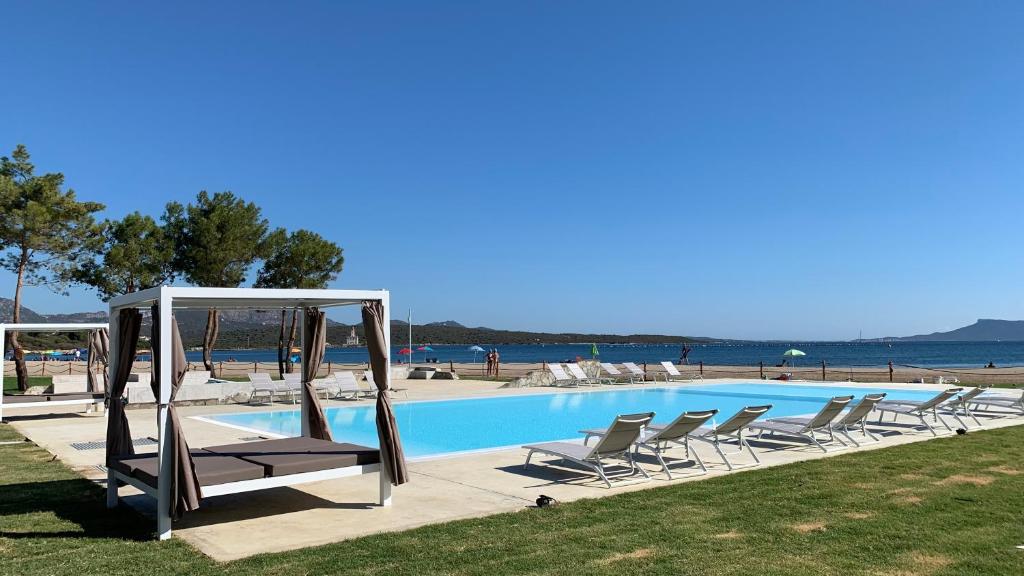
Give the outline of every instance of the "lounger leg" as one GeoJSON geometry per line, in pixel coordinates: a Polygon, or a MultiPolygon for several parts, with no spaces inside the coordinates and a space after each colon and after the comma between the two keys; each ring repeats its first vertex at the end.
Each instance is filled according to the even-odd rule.
{"type": "Polygon", "coordinates": [[[862,445],[856,441],[850,434],[847,429],[845,429],[838,432],[842,435],[846,437],[850,442],[852,442],[855,447],[859,447],[862,445]]]}
{"type": "Polygon", "coordinates": [[[644,469],[638,465],[636,463],[633,458],[633,451],[627,451],[627,458],[629,462],[632,472],[639,471],[645,478],[649,479],[650,477],[644,469]]]}
{"type": "MultiPolygon", "coordinates": [[[[707,473],[707,468],[703,461],[700,457],[696,450],[692,451],[692,456],[694,460],[700,467],[703,473],[707,473]]],[[[689,450],[687,456],[689,459],[689,450]]]]}
{"type": "Polygon", "coordinates": [[[938,436],[937,432],[927,421],[926,415],[923,414],[919,415],[921,421],[924,425],[934,436],[938,436]]]}
{"type": "Polygon", "coordinates": [[[741,437],[739,439],[741,443],[741,450],[743,446],[749,451],[752,457],[757,464],[760,464],[761,462],[755,452],[746,440],[741,437]]]}
{"type": "Polygon", "coordinates": [[[118,490],[117,481],[114,475],[114,471],[108,468],[107,475],[106,506],[108,508],[115,508],[118,504],[118,490]]]}
{"type": "Polygon", "coordinates": [[[390,476],[386,470],[382,467],[379,473],[379,504],[383,507],[389,507],[392,503],[392,485],[390,476]]]}
{"type": "Polygon", "coordinates": [[[721,450],[720,444],[717,439],[712,442],[712,444],[726,465],[728,470],[732,471],[734,468],[733,466],[722,449],[721,450]]]}
{"type": "Polygon", "coordinates": [[[530,463],[531,458],[535,451],[531,450],[528,453],[526,460],[524,464],[524,471],[526,468],[527,470],[530,463]]]}
{"type": "Polygon", "coordinates": [[[594,464],[593,468],[599,476],[606,484],[609,489],[613,486],[610,481],[606,475],[601,462],[600,459],[597,459],[595,464],[594,464]]]}

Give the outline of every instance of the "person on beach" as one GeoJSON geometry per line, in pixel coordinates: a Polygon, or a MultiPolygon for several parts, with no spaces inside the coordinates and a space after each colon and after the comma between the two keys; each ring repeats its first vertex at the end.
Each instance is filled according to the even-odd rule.
{"type": "Polygon", "coordinates": [[[500,360],[500,356],[496,348],[493,351],[493,360],[494,376],[498,378],[499,372],[500,360]]]}
{"type": "Polygon", "coordinates": [[[679,365],[688,365],[688,356],[691,350],[691,348],[684,343],[681,350],[679,365]]]}
{"type": "Polygon", "coordinates": [[[488,351],[486,355],[486,372],[487,376],[492,376],[493,368],[493,351],[488,351]]]}

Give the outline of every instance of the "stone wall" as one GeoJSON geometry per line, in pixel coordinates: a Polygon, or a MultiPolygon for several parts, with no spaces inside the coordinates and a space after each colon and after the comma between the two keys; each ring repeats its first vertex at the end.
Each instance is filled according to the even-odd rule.
{"type": "MultiPolygon", "coordinates": [[[[526,375],[512,380],[501,386],[504,388],[514,388],[538,386],[551,386],[555,379],[551,372],[544,370],[529,371],[526,375]]],[[[577,363],[586,374],[590,377],[595,378],[601,376],[601,368],[598,360],[583,360],[577,363]]]]}

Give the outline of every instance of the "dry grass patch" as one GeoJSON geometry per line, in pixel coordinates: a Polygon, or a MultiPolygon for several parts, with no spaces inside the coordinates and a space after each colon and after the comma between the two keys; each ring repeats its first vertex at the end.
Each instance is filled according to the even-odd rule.
{"type": "Polygon", "coordinates": [[[949,557],[941,554],[927,553],[916,551],[903,556],[904,561],[902,563],[906,567],[880,573],[885,576],[926,576],[934,573],[952,564],[953,560],[949,557]]]}
{"type": "Polygon", "coordinates": [[[743,537],[743,535],[735,530],[729,530],[731,531],[715,534],[712,537],[716,539],[724,539],[726,540],[739,539],[743,537]]]}
{"type": "Polygon", "coordinates": [[[806,534],[814,532],[823,532],[826,528],[826,523],[823,521],[811,521],[791,525],[790,527],[795,531],[802,534],[806,534]]]}
{"type": "Polygon", "coordinates": [[[935,482],[933,484],[943,486],[962,484],[970,484],[976,486],[986,486],[990,484],[995,480],[992,476],[960,474],[956,474],[935,482]]]}
{"type": "Polygon", "coordinates": [[[908,488],[900,488],[886,492],[893,503],[900,504],[918,504],[923,501],[923,498],[914,494],[912,489],[908,488]]]}
{"type": "Polygon", "coordinates": [[[985,469],[987,470],[985,471],[997,473],[1010,476],[1016,476],[1021,474],[1021,471],[1011,467],[1007,466],[996,466],[985,469]]]}
{"type": "Polygon", "coordinates": [[[913,481],[922,479],[923,477],[922,475],[914,473],[905,473],[899,475],[899,478],[903,480],[913,481]]]}
{"type": "Polygon", "coordinates": [[[597,560],[597,564],[606,565],[625,560],[634,560],[646,558],[652,556],[655,551],[651,548],[642,548],[626,553],[617,553],[605,558],[597,560]]]}

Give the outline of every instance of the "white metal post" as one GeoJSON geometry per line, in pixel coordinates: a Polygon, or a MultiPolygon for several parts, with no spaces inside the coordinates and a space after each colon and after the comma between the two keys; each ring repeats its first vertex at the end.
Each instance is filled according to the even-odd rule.
{"type": "Polygon", "coordinates": [[[165,290],[161,288],[158,303],[160,347],[159,352],[160,356],[158,412],[158,467],[157,528],[158,538],[162,540],[170,538],[172,532],[170,511],[171,497],[170,487],[173,470],[172,456],[173,452],[170,435],[169,405],[171,397],[172,360],[172,321],[173,299],[165,290]]]}
{"type": "MultiPolygon", "coordinates": [[[[108,382],[112,383],[114,379],[114,374],[119,361],[119,353],[120,347],[119,343],[118,320],[119,310],[110,306],[108,314],[108,333],[110,345],[109,349],[107,373],[108,382]]],[[[117,506],[118,502],[118,485],[113,470],[108,468],[107,473],[107,491],[106,504],[108,508],[113,508],[117,506]]],[[[110,397],[106,400],[111,403],[120,400],[110,397]]],[[[110,411],[109,409],[105,411],[105,419],[109,419],[110,411]]]]}
{"type": "MultiPolygon", "coordinates": [[[[6,357],[5,325],[0,324],[0,383],[4,377],[6,357]]],[[[3,422],[3,394],[2,385],[0,385],[0,422],[3,422]]]]}
{"type": "MultiPolygon", "coordinates": [[[[384,351],[387,361],[385,373],[382,377],[386,378],[388,392],[385,394],[390,394],[391,382],[390,356],[391,352],[390,308],[389,293],[385,293],[381,298],[382,310],[382,321],[384,333],[384,351]]],[[[382,463],[380,468],[379,479],[379,502],[381,506],[391,506],[392,502],[392,486],[389,472],[382,463]]],[[[411,340],[411,309],[410,311],[410,342],[411,340]]]]}
{"type": "Polygon", "coordinates": [[[300,347],[302,352],[300,368],[300,387],[301,407],[300,411],[301,419],[301,433],[303,437],[310,437],[310,432],[308,418],[309,408],[304,388],[305,386],[303,375],[305,366],[309,360],[305,355],[307,350],[305,341],[307,324],[306,308],[302,307],[300,315],[300,347]]]}

